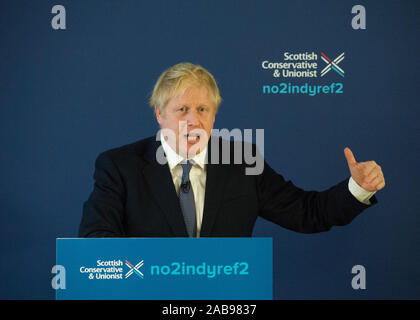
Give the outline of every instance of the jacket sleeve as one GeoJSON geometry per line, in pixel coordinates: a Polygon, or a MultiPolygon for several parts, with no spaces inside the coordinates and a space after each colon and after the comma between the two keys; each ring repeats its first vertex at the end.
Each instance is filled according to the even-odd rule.
{"type": "Polygon", "coordinates": [[[125,197],[125,188],[120,174],[109,153],[106,152],[99,155],[95,163],[94,182],[94,188],[88,199],[83,206],[83,214],[79,229],[79,237],[124,237],[123,221],[125,197]]]}
{"type": "Polygon", "coordinates": [[[264,218],[290,230],[303,233],[313,233],[326,231],[330,230],[332,226],[342,226],[348,224],[359,214],[365,209],[377,203],[375,195],[370,200],[372,205],[366,205],[359,201],[352,195],[348,189],[348,178],[327,190],[321,192],[313,191],[305,191],[297,187],[290,181],[286,181],[281,175],[277,173],[264,162],[264,170],[262,174],[257,176],[257,190],[259,206],[259,215],[264,218]]]}

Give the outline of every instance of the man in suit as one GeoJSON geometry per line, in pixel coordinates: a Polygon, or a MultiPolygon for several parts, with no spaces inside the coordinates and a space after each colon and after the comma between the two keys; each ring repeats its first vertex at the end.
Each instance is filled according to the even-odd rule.
{"type": "Polygon", "coordinates": [[[303,233],[326,232],[333,226],[347,224],[366,208],[377,203],[375,193],[386,185],[380,166],[373,161],[357,162],[349,148],[343,150],[352,176],[323,192],[301,190],[275,172],[263,159],[254,145],[248,146],[241,142],[233,142],[210,136],[221,99],[216,82],[211,74],[201,66],[188,63],[180,63],[167,69],[158,79],[150,101],[161,129],[157,136],[141,140],[137,142],[101,153],[96,160],[94,177],[95,181],[94,190],[84,205],[79,237],[250,237],[258,215],[288,229],[303,233]],[[247,174],[248,164],[232,161],[239,151],[242,156],[246,150],[251,150],[263,164],[262,170],[256,174],[247,174]]]}

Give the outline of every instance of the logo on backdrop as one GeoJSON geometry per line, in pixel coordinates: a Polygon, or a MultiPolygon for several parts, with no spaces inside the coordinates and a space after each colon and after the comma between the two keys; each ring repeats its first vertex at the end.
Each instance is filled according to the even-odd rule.
{"type": "Polygon", "coordinates": [[[343,79],[345,75],[343,64],[345,53],[337,53],[334,59],[333,52],[328,52],[323,51],[317,52],[289,52],[287,51],[282,54],[280,59],[264,59],[261,63],[261,67],[265,73],[269,71],[271,75],[270,81],[262,84],[262,93],[265,95],[305,95],[309,96],[342,94],[344,91],[343,79]],[[274,82],[272,81],[281,79],[284,81],[274,82]]]}
{"type": "Polygon", "coordinates": [[[321,76],[323,76],[326,74],[331,70],[333,70],[337,72],[340,76],[344,77],[344,70],[339,67],[338,65],[344,58],[344,52],[338,56],[338,57],[333,60],[332,60],[325,55],[325,54],[321,52],[321,58],[327,65],[321,72],[321,76]]]}

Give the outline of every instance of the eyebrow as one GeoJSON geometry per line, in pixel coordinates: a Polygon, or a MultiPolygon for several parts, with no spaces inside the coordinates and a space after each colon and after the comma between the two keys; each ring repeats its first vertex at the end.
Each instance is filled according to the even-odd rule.
{"type": "MultiPolygon", "coordinates": [[[[185,105],[180,105],[177,107],[184,107],[191,108],[191,106],[184,104],[185,105]]],[[[207,105],[203,104],[197,106],[198,108],[203,107],[207,107],[207,105]]]]}

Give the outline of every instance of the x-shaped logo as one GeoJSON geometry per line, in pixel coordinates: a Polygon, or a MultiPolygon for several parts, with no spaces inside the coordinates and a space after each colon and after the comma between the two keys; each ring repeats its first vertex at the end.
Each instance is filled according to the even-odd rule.
{"type": "Polygon", "coordinates": [[[143,278],[144,276],[142,272],[138,269],[143,265],[144,260],[140,261],[137,265],[133,266],[128,260],[125,260],[125,264],[131,269],[126,273],[125,278],[131,277],[130,276],[134,273],[136,273],[139,277],[143,278]]]}
{"type": "Polygon", "coordinates": [[[336,58],[333,60],[332,60],[325,55],[325,54],[321,52],[321,56],[322,60],[328,65],[321,71],[321,76],[323,76],[327,73],[332,69],[337,72],[340,76],[344,77],[344,70],[341,69],[338,65],[344,58],[344,52],[336,58]]]}

